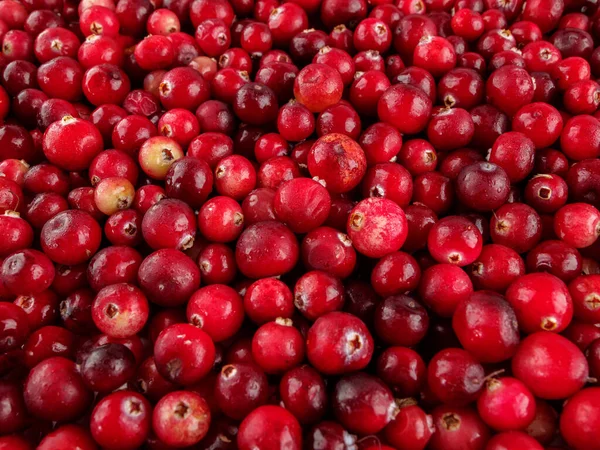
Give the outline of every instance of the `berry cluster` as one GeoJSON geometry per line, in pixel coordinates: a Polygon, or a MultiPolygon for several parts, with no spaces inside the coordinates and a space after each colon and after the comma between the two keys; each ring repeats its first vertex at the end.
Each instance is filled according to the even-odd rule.
{"type": "Polygon", "coordinates": [[[0,0],[0,450],[600,450],[600,83],[600,7],[594,0],[0,0]]]}

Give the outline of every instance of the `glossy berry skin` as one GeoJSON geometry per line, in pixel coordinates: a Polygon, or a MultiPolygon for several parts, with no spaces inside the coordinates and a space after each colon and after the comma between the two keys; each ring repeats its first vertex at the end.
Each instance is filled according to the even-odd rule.
{"type": "Polygon", "coordinates": [[[550,274],[544,273],[532,273],[521,277],[510,285],[505,296],[514,309],[521,329],[527,333],[531,333],[542,330],[559,332],[565,329],[572,319],[573,313],[572,300],[566,285],[558,278],[550,274]]]}
{"type": "Polygon", "coordinates": [[[197,444],[208,432],[211,421],[211,413],[207,402],[199,395],[191,391],[176,391],[167,394],[157,403],[152,414],[152,429],[160,440],[168,445],[178,448],[197,444]]]}
{"type": "Polygon", "coordinates": [[[290,319],[285,319],[279,318],[272,322],[269,322],[261,326],[254,335],[252,342],[252,356],[255,362],[268,374],[277,374],[282,373],[298,365],[304,359],[305,353],[305,344],[302,336],[298,330],[294,328],[290,319]]]}
{"type": "Polygon", "coordinates": [[[590,246],[595,242],[600,234],[600,213],[594,206],[584,203],[573,203],[564,206],[557,211],[554,220],[554,229],[556,234],[560,239],[576,248],[581,248],[590,246]]]}
{"type": "Polygon", "coordinates": [[[541,239],[541,221],[539,216],[534,209],[527,205],[520,203],[513,203],[511,204],[505,204],[496,210],[490,221],[490,233],[492,241],[496,244],[504,245],[520,253],[526,252],[532,249],[541,239]]]}
{"type": "Polygon", "coordinates": [[[407,134],[416,134],[423,130],[427,124],[431,114],[432,103],[428,96],[421,90],[413,86],[401,84],[397,84],[386,90],[379,100],[377,110],[379,119],[393,126],[402,133],[407,134]]]}
{"type": "Polygon", "coordinates": [[[413,350],[405,347],[389,347],[380,355],[377,361],[377,374],[392,390],[396,397],[405,398],[413,396],[417,394],[423,386],[426,378],[426,366],[421,356],[413,350]]]}
{"type": "Polygon", "coordinates": [[[0,271],[0,279],[4,287],[10,292],[15,295],[37,294],[43,292],[52,284],[55,274],[55,269],[53,263],[44,253],[31,249],[25,249],[13,253],[4,259],[0,271]]]}
{"type": "Polygon", "coordinates": [[[144,327],[149,315],[149,307],[147,299],[139,289],[131,284],[121,283],[108,286],[100,290],[95,297],[92,307],[92,317],[97,327],[103,332],[112,337],[119,338],[123,338],[132,336],[138,333],[144,327]]]}
{"type": "MultiPolygon", "coordinates": [[[[47,434],[36,449],[43,450],[52,450],[65,444],[74,445],[85,450],[91,450],[98,448],[89,431],[78,425],[68,424],[57,427],[54,431],[47,434]]],[[[23,447],[23,450],[27,450],[30,448],[28,444],[27,447],[23,447]]],[[[17,447],[16,450],[21,450],[21,447],[17,447]]],[[[12,446],[8,448],[14,449],[12,446]]]]}
{"type": "Polygon", "coordinates": [[[347,232],[355,247],[360,253],[372,258],[379,258],[387,254],[400,249],[404,243],[408,234],[406,217],[403,211],[397,204],[390,200],[382,198],[370,198],[361,201],[351,212],[347,224],[347,232]]]}
{"type": "Polygon", "coordinates": [[[223,341],[231,337],[238,331],[242,324],[244,317],[242,297],[233,289],[224,285],[215,284],[201,288],[192,295],[187,305],[186,314],[189,322],[206,332],[211,338],[215,342],[223,341]]]}
{"type": "Polygon", "coordinates": [[[52,260],[59,264],[74,265],[87,261],[100,247],[101,233],[100,227],[90,214],[82,211],[70,210],[58,214],[46,222],[41,232],[41,244],[44,251],[52,260]]]}
{"type": "Polygon", "coordinates": [[[328,401],[325,383],[321,375],[314,369],[307,365],[290,369],[282,378],[279,387],[279,392],[286,409],[293,413],[299,421],[304,425],[316,422],[323,416],[326,411],[328,401]]]}
{"type": "Polygon", "coordinates": [[[237,445],[240,450],[251,450],[257,448],[263,448],[267,449],[280,447],[283,439],[288,450],[302,450],[302,431],[297,419],[288,411],[282,407],[270,405],[266,405],[255,409],[244,419],[240,425],[237,437],[237,445]]]}
{"type": "Polygon", "coordinates": [[[462,346],[480,361],[486,363],[497,363],[508,359],[513,356],[519,346],[519,334],[517,318],[509,303],[500,295],[484,291],[478,291],[459,303],[452,318],[452,326],[462,346]]]}
{"type": "Polygon", "coordinates": [[[356,253],[348,236],[344,233],[330,227],[319,227],[308,233],[304,238],[301,245],[301,256],[305,267],[310,270],[320,270],[342,279],[348,277],[352,272],[356,265],[356,253]]]}
{"type": "Polygon", "coordinates": [[[362,187],[362,192],[364,197],[379,197],[391,200],[398,204],[401,208],[405,208],[409,205],[413,192],[413,183],[409,171],[399,164],[391,162],[374,165],[369,168],[363,180],[362,187]]]}
{"type": "Polygon", "coordinates": [[[531,102],[534,94],[534,88],[531,76],[523,69],[513,66],[503,66],[491,74],[486,83],[486,92],[491,104],[507,115],[512,116],[523,106],[531,102]]]}
{"type": "Polygon", "coordinates": [[[90,427],[94,440],[104,447],[111,448],[134,449],[141,445],[149,434],[151,423],[151,405],[142,395],[129,391],[120,391],[109,395],[101,400],[95,407],[90,420],[90,427]]]}
{"type": "Polygon", "coordinates": [[[306,438],[306,448],[314,449],[319,448],[330,450],[337,449],[341,449],[347,446],[355,445],[356,440],[356,436],[351,434],[335,421],[322,421],[311,428],[306,438]]]}
{"type": "Polygon", "coordinates": [[[42,145],[46,157],[52,163],[63,169],[72,171],[83,170],[89,167],[90,164],[96,155],[102,151],[102,136],[96,127],[89,122],[70,116],[66,116],[61,119],[51,124],[44,134],[42,145]]]}
{"type": "Polygon", "coordinates": [[[172,248],[180,250],[185,250],[191,247],[193,244],[196,232],[196,218],[191,208],[182,201],[173,199],[165,199],[160,201],[148,209],[143,218],[142,225],[142,232],[144,239],[150,247],[156,250],[163,248],[172,248]]]}
{"type": "Polygon", "coordinates": [[[51,421],[71,421],[81,416],[88,408],[92,400],[92,394],[87,388],[77,370],[74,362],[62,357],[55,357],[44,360],[31,370],[25,382],[23,394],[28,411],[36,417],[51,421]]]}
{"type": "Polygon", "coordinates": [[[522,341],[512,361],[512,371],[515,377],[522,381],[536,397],[549,400],[567,398],[581,389],[585,383],[588,376],[588,365],[584,355],[575,345],[565,338],[555,333],[543,331],[529,335],[522,341]]]}
{"type": "Polygon", "coordinates": [[[228,416],[236,420],[242,420],[255,409],[263,404],[267,403],[269,391],[267,377],[259,368],[252,364],[240,363],[232,363],[224,366],[217,377],[215,385],[215,398],[220,410],[228,416]]]}
{"type": "Polygon", "coordinates": [[[480,415],[486,424],[492,428],[498,431],[521,430],[525,428],[534,420],[536,407],[535,399],[532,394],[522,382],[512,377],[505,377],[501,378],[491,378],[487,381],[483,390],[477,401],[477,408],[480,415]]]}
{"type": "Polygon", "coordinates": [[[466,405],[475,399],[479,394],[483,386],[485,374],[483,368],[476,359],[464,350],[460,349],[451,348],[442,351],[436,354],[429,364],[427,378],[429,387],[435,396],[445,403],[460,406],[466,405]]]}
{"type": "Polygon", "coordinates": [[[598,433],[597,424],[599,419],[600,391],[597,387],[593,387],[582,390],[569,399],[562,412],[560,419],[560,431],[568,445],[576,450],[582,450],[587,448],[594,449],[598,447],[598,433]]]}
{"type": "Polygon", "coordinates": [[[479,162],[468,166],[461,170],[456,180],[458,199],[470,208],[479,211],[487,211],[497,209],[505,203],[509,193],[510,185],[510,179],[505,170],[498,165],[486,162],[479,162]]]}
{"type": "Polygon", "coordinates": [[[286,318],[291,318],[295,310],[294,307],[293,295],[290,289],[286,284],[279,280],[274,278],[265,278],[256,281],[249,286],[244,295],[244,311],[252,321],[260,325],[274,320],[279,317],[286,318]]]}
{"type": "Polygon", "coordinates": [[[137,277],[139,286],[151,302],[162,306],[173,307],[184,304],[199,287],[201,275],[200,271],[194,261],[183,253],[174,249],[160,249],[146,257],[139,266],[137,277]]]}
{"type": "Polygon", "coordinates": [[[455,264],[459,266],[465,266],[475,261],[480,254],[482,249],[482,237],[480,232],[472,222],[465,218],[458,216],[449,216],[437,222],[431,229],[428,238],[428,248],[432,256],[440,263],[446,263],[455,264]]]}
{"type": "Polygon", "coordinates": [[[341,309],[344,303],[344,288],[340,280],[333,276],[325,272],[319,271],[311,271],[306,273],[298,279],[294,288],[294,304],[301,314],[309,320],[313,321],[327,313],[341,309]]]}
{"type": "Polygon", "coordinates": [[[323,64],[310,64],[300,71],[294,82],[294,94],[297,101],[308,108],[312,113],[320,113],[328,107],[337,103],[341,100],[343,91],[343,82],[340,73],[330,66],[323,64]]]}
{"type": "Polygon", "coordinates": [[[456,309],[460,301],[469,297],[473,291],[473,285],[468,275],[459,267],[453,264],[435,264],[423,271],[418,291],[420,297],[425,305],[432,309],[435,313],[443,317],[451,317],[456,309]]]}
{"type": "Polygon", "coordinates": [[[417,302],[411,298],[405,295],[394,295],[386,298],[376,306],[374,317],[374,327],[377,334],[384,342],[391,345],[411,347],[420,342],[424,337],[427,332],[429,325],[429,318],[425,309],[417,302]],[[403,329],[402,333],[398,333],[398,329],[403,329]]]}
{"type": "Polygon", "coordinates": [[[215,169],[214,182],[216,191],[221,195],[227,196],[240,201],[255,188],[257,181],[257,176],[256,171],[249,160],[239,155],[231,155],[224,158],[220,161],[215,169]]]}
{"type": "Polygon", "coordinates": [[[236,247],[236,260],[239,270],[246,276],[250,278],[261,278],[281,275],[290,271],[295,265],[299,256],[299,247],[295,236],[288,228],[279,222],[271,221],[265,221],[250,226],[240,235],[236,247]]]}
{"type": "Polygon", "coordinates": [[[80,372],[85,383],[92,390],[97,392],[108,393],[113,391],[121,386],[131,379],[135,375],[136,363],[134,355],[128,348],[121,344],[112,343],[100,346],[90,351],[86,356],[80,367],[80,372]]]}
{"type": "Polygon", "coordinates": [[[392,393],[383,382],[374,376],[363,373],[359,373],[345,376],[337,382],[333,395],[332,407],[336,417],[346,429],[352,432],[365,435],[379,432],[397,415],[398,409],[394,401],[392,393]]]}
{"type": "Polygon", "coordinates": [[[314,143],[309,152],[307,161],[308,169],[311,175],[324,183],[325,188],[331,193],[344,193],[350,191],[359,184],[366,171],[366,157],[364,152],[357,142],[347,136],[335,132],[321,137],[314,143]]]}
{"type": "Polygon", "coordinates": [[[174,324],[162,331],[154,345],[154,356],[158,372],[171,382],[186,385],[190,385],[196,383],[209,372],[212,367],[215,357],[215,348],[210,336],[198,328],[188,324],[174,324]]]}
{"type": "Polygon", "coordinates": [[[432,450],[442,450],[447,448],[462,447],[473,449],[483,449],[490,437],[490,432],[488,428],[473,409],[466,407],[461,408],[445,405],[436,407],[432,412],[433,422],[437,432],[432,435],[429,445],[432,450]]]}
{"type": "Polygon", "coordinates": [[[3,353],[17,349],[24,344],[30,332],[29,320],[22,308],[14,304],[3,301],[0,305],[0,348],[3,353]]]}
{"type": "Polygon", "coordinates": [[[314,180],[303,178],[296,178],[283,183],[278,189],[275,195],[273,203],[274,211],[277,218],[281,221],[287,223],[290,228],[296,233],[305,233],[314,229],[323,223],[328,217],[331,204],[330,196],[326,189],[320,184],[314,180]]]}
{"type": "Polygon", "coordinates": [[[421,270],[416,260],[410,254],[403,252],[395,252],[384,256],[375,266],[371,274],[371,283],[375,291],[383,297],[393,295],[414,291],[418,286],[421,275],[421,270]]]}
{"type": "Polygon", "coordinates": [[[207,201],[200,209],[198,216],[198,223],[200,231],[206,239],[212,242],[224,243],[235,240],[243,230],[244,218],[241,206],[234,200],[228,197],[222,196],[217,196],[207,201]]]}
{"type": "Polygon", "coordinates": [[[567,120],[561,133],[560,141],[562,150],[567,157],[574,160],[580,160],[592,158],[597,158],[600,154],[598,148],[600,141],[600,124],[597,119],[589,115],[578,115],[567,120]]]}
{"type": "Polygon", "coordinates": [[[509,448],[527,448],[533,450],[542,450],[543,448],[536,440],[524,433],[519,431],[505,431],[507,432],[499,433],[491,438],[486,447],[487,450],[503,450],[509,448]]]}
{"type": "Polygon", "coordinates": [[[373,339],[365,324],[358,318],[350,314],[342,312],[332,312],[317,319],[307,332],[306,349],[307,357],[311,364],[321,373],[329,375],[337,375],[362,369],[368,364],[372,356],[374,347],[373,339]]]}
{"type": "Polygon", "coordinates": [[[489,290],[504,293],[511,283],[520,277],[525,274],[525,264],[520,255],[510,248],[499,244],[489,244],[483,246],[480,254],[476,261],[472,264],[470,272],[470,277],[477,289],[489,290]]]}
{"type": "Polygon", "coordinates": [[[399,413],[385,428],[383,432],[388,442],[396,448],[410,448],[416,450],[423,450],[426,446],[435,430],[431,416],[427,415],[420,407],[407,400],[406,404],[401,404],[399,413]]]}
{"type": "Polygon", "coordinates": [[[600,298],[599,294],[600,280],[600,276],[596,274],[579,276],[569,283],[568,287],[572,299],[575,318],[586,323],[595,323],[599,313],[599,308],[598,301],[600,298]]]}

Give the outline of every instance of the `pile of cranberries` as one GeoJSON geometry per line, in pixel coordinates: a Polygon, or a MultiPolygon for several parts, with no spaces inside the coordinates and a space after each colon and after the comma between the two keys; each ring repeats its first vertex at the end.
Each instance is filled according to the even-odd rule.
{"type": "Polygon", "coordinates": [[[600,450],[600,3],[589,0],[0,0],[0,450],[600,450]]]}

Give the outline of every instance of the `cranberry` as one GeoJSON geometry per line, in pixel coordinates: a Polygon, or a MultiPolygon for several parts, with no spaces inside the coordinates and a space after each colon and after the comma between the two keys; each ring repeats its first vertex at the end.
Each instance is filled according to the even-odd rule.
{"type": "Polygon", "coordinates": [[[69,424],[67,425],[60,426],[46,435],[37,448],[41,450],[50,450],[66,443],[70,445],[75,445],[83,450],[92,450],[97,447],[96,444],[89,431],[78,425],[69,424]]]}
{"type": "Polygon", "coordinates": [[[427,415],[424,411],[410,400],[404,400],[399,404],[400,408],[398,415],[388,424],[384,430],[384,434],[387,440],[396,447],[400,448],[412,446],[414,448],[425,448],[435,430],[433,425],[431,416],[427,415]]]}
{"type": "Polygon", "coordinates": [[[178,447],[183,447],[196,444],[208,433],[211,420],[211,414],[207,402],[199,395],[190,391],[177,391],[166,394],[157,404],[152,414],[152,428],[162,442],[178,447]]]}
{"type": "Polygon", "coordinates": [[[209,335],[197,327],[187,324],[173,324],[161,332],[154,345],[154,355],[156,366],[160,374],[170,381],[178,384],[189,385],[196,383],[210,371],[215,357],[215,347],[209,335]]]}
{"type": "Polygon", "coordinates": [[[68,421],[78,418],[84,413],[91,403],[92,395],[87,389],[73,362],[63,357],[52,357],[41,362],[31,370],[25,382],[23,394],[28,411],[35,416],[44,420],[57,421],[68,421]]]}
{"type": "Polygon", "coordinates": [[[43,141],[43,147],[44,153],[50,162],[66,170],[82,170],[87,168],[97,154],[101,152],[102,148],[102,137],[97,128],[87,121],[70,116],[66,116],[61,119],[51,124],[44,134],[43,141]]]}
{"type": "Polygon", "coordinates": [[[568,397],[582,388],[588,376],[588,366],[584,355],[576,346],[565,338],[557,334],[545,331],[541,331],[530,335],[522,341],[512,361],[512,370],[516,378],[520,379],[531,391],[537,397],[544,399],[560,399],[568,397]]]}
{"type": "Polygon", "coordinates": [[[141,330],[147,321],[149,313],[149,306],[146,298],[140,290],[131,284],[121,283],[105,287],[98,292],[92,306],[92,317],[96,326],[102,331],[111,337],[122,338],[133,336],[141,330]]]}
{"type": "Polygon", "coordinates": [[[522,429],[528,426],[534,420],[536,404],[534,397],[524,384],[518,380],[510,377],[498,378],[491,378],[487,381],[484,389],[477,401],[477,409],[483,420],[492,428],[499,431],[505,431],[522,429]],[[518,407],[517,404],[516,399],[518,399],[518,407]]]}
{"type": "Polygon", "coordinates": [[[371,198],[362,201],[353,209],[348,219],[347,230],[350,238],[358,251],[370,257],[380,257],[386,254],[399,249],[405,242],[407,235],[407,222],[403,211],[398,205],[390,200],[381,198],[371,198]],[[387,237],[381,241],[383,235],[387,237]]]}
{"type": "Polygon", "coordinates": [[[595,445],[596,437],[595,425],[598,420],[598,388],[589,388],[581,391],[569,399],[564,408],[560,420],[560,429],[567,443],[574,448],[581,449],[595,445]],[[586,410],[586,414],[581,412],[586,410]]]}
{"type": "Polygon", "coordinates": [[[54,278],[55,273],[55,269],[50,259],[44,253],[31,249],[25,249],[13,253],[6,257],[3,261],[0,272],[0,279],[4,287],[12,293],[16,295],[36,294],[45,291],[51,284],[54,278]]]}
{"type": "Polygon", "coordinates": [[[412,134],[418,133],[424,129],[431,115],[431,101],[424,92],[410,85],[398,84],[389,88],[381,97],[378,103],[378,115],[381,121],[389,123],[398,129],[401,133],[412,134]]]}
{"type": "Polygon", "coordinates": [[[392,393],[386,385],[376,377],[363,373],[356,373],[342,378],[337,382],[333,395],[332,407],[337,419],[350,431],[362,434],[373,434],[382,430],[398,413],[398,408],[394,401],[392,393]]]}
{"type": "Polygon", "coordinates": [[[196,231],[196,219],[191,208],[182,201],[173,199],[164,199],[150,207],[144,215],[142,223],[142,232],[145,240],[153,249],[168,248],[173,248],[181,250],[189,249],[193,245],[196,231]]]}
{"type": "Polygon", "coordinates": [[[429,445],[433,450],[440,450],[457,446],[463,446],[474,449],[480,448],[484,448],[490,437],[490,431],[473,409],[466,407],[456,407],[444,405],[436,408],[432,411],[432,417],[436,432],[432,436],[429,445]]]}
{"type": "Polygon", "coordinates": [[[41,244],[44,251],[52,260],[60,264],[73,265],[87,261],[99,249],[101,238],[101,231],[100,227],[90,214],[80,211],[74,210],[70,210],[59,213],[46,222],[41,231],[41,244]]]}
{"type": "Polygon", "coordinates": [[[254,365],[242,363],[233,363],[227,365],[222,368],[217,378],[215,386],[215,397],[220,410],[224,412],[227,416],[237,420],[242,420],[254,410],[267,402],[269,393],[267,378],[263,372],[254,365]]]}
{"type": "Polygon", "coordinates": [[[244,317],[242,299],[238,293],[230,287],[218,284],[205,287],[195,292],[191,297],[187,305],[187,318],[189,322],[206,332],[215,342],[223,341],[231,337],[238,331],[242,324],[244,317]]]}
{"type": "Polygon", "coordinates": [[[541,237],[541,220],[539,216],[530,206],[520,203],[514,203],[501,206],[494,214],[490,222],[490,232],[493,243],[504,245],[511,248],[519,253],[523,253],[532,249],[539,241],[541,237]]]}
{"type": "Polygon", "coordinates": [[[128,348],[121,344],[112,343],[100,346],[90,351],[86,356],[80,368],[80,372],[85,383],[91,389],[98,392],[110,392],[121,386],[132,378],[135,374],[135,359],[133,354],[128,348]]]}
{"type": "Polygon", "coordinates": [[[149,433],[151,425],[151,407],[149,403],[142,395],[128,391],[120,391],[111,394],[101,400],[93,410],[90,421],[90,430],[95,441],[106,447],[118,446],[125,442],[133,447],[144,443],[149,433]]]}
{"type": "Polygon", "coordinates": [[[302,447],[302,431],[299,423],[292,413],[281,407],[270,405],[265,405],[257,408],[253,411],[244,419],[240,425],[237,437],[237,442],[239,450],[250,450],[256,448],[269,448],[279,446],[284,438],[289,450],[300,450],[302,447]]]}
{"type": "Polygon", "coordinates": [[[576,248],[581,248],[590,246],[596,241],[600,232],[600,213],[594,206],[583,203],[573,203],[562,207],[556,212],[554,220],[554,230],[560,239],[576,248]]]}

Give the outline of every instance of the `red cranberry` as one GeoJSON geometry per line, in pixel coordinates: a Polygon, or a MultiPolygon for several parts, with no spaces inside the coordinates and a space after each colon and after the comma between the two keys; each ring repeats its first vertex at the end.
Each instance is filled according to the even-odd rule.
{"type": "Polygon", "coordinates": [[[310,64],[300,71],[294,82],[294,94],[297,101],[305,106],[313,113],[320,113],[328,107],[337,103],[341,100],[343,88],[343,82],[339,72],[333,68],[327,65],[318,63],[319,64],[310,64]]]}
{"type": "Polygon", "coordinates": [[[432,450],[444,450],[442,449],[464,446],[471,449],[483,449],[490,437],[490,431],[474,410],[467,407],[462,408],[444,405],[440,406],[433,410],[432,415],[433,421],[436,431],[432,436],[429,445],[432,450]]]}
{"type": "Polygon", "coordinates": [[[224,412],[227,416],[237,420],[242,420],[255,409],[267,403],[269,391],[267,378],[264,373],[253,364],[237,363],[233,363],[227,365],[222,368],[217,378],[215,386],[215,397],[220,410],[224,412]]]}
{"type": "Polygon", "coordinates": [[[491,238],[494,243],[504,245],[511,248],[519,253],[523,253],[532,249],[539,241],[541,237],[541,220],[538,214],[530,206],[520,203],[514,203],[501,206],[495,213],[491,219],[490,224],[490,230],[491,238]]]}
{"type": "Polygon", "coordinates": [[[471,281],[467,274],[459,267],[453,264],[436,264],[423,271],[419,288],[419,294],[424,303],[432,309],[437,314],[443,317],[451,317],[456,309],[460,301],[469,297],[473,291],[473,286],[471,281]]]}
{"type": "Polygon", "coordinates": [[[392,393],[386,385],[376,377],[363,373],[358,373],[346,376],[337,382],[333,395],[332,407],[337,419],[350,431],[366,435],[380,432],[398,413],[398,408],[394,401],[392,393]]]}
{"type": "Polygon", "coordinates": [[[87,121],[69,116],[65,116],[60,120],[55,122],[50,125],[44,134],[43,143],[43,148],[45,156],[54,164],[66,170],[82,170],[88,168],[95,156],[102,151],[102,137],[97,128],[87,121]]]}
{"type": "Polygon", "coordinates": [[[154,345],[154,356],[157,368],[160,374],[170,381],[178,384],[189,385],[196,383],[206,375],[211,370],[215,356],[215,347],[209,335],[195,326],[187,324],[174,324],[162,331],[154,345]]]}
{"type": "Polygon", "coordinates": [[[199,395],[191,391],[176,391],[167,394],[158,402],[154,409],[152,417],[152,428],[162,442],[175,447],[183,447],[196,444],[208,433],[211,420],[211,413],[207,402],[199,395]]]}
{"type": "Polygon", "coordinates": [[[407,236],[407,222],[403,211],[398,205],[390,200],[379,198],[371,198],[362,201],[353,209],[349,217],[347,226],[348,234],[356,249],[367,256],[375,258],[397,250],[404,244],[407,236]],[[382,236],[387,237],[382,240],[382,236]]]}
{"type": "Polygon", "coordinates": [[[196,232],[196,219],[192,210],[189,206],[180,200],[170,199],[165,199],[160,201],[148,209],[144,216],[142,223],[142,229],[143,237],[150,247],[154,249],[171,248],[182,250],[188,249],[193,245],[196,232]]]}
{"type": "Polygon", "coordinates": [[[283,439],[290,450],[300,450],[302,447],[302,431],[299,423],[292,413],[281,407],[270,405],[265,405],[257,408],[253,411],[244,419],[240,425],[237,437],[237,442],[239,450],[251,450],[255,448],[273,448],[281,445],[283,439]]]}
{"type": "Polygon", "coordinates": [[[242,299],[238,293],[233,289],[224,285],[210,285],[202,288],[194,293],[187,304],[186,313],[188,321],[208,334],[214,342],[223,341],[235,335],[240,328],[244,318],[243,304],[242,299]]]}
{"type": "Polygon", "coordinates": [[[479,394],[483,386],[485,374],[482,366],[469,353],[464,350],[450,348],[437,353],[431,361],[428,367],[428,385],[435,396],[445,403],[453,404],[459,406],[467,404],[474,400],[479,394]]]}
{"type": "Polygon", "coordinates": [[[24,249],[11,254],[3,260],[0,272],[0,279],[5,288],[15,295],[37,294],[46,290],[51,284],[54,278],[55,270],[51,260],[44,253],[31,249],[24,249]]]}
{"type": "Polygon", "coordinates": [[[501,431],[517,430],[525,428],[534,420],[536,404],[532,394],[523,383],[514,378],[509,377],[499,378],[491,378],[487,381],[484,389],[477,401],[477,409],[483,420],[491,427],[496,430],[501,431]]]}
{"type": "Polygon", "coordinates": [[[46,222],[41,232],[41,245],[45,253],[54,261],[60,264],[73,265],[87,261],[97,251],[100,246],[101,236],[101,228],[91,215],[82,211],[72,210],[59,213],[46,222]]]}
{"type": "Polygon", "coordinates": [[[520,379],[531,391],[537,397],[544,399],[560,399],[568,397],[582,388],[588,376],[588,366],[584,355],[574,344],[558,334],[545,331],[541,331],[530,335],[522,341],[512,361],[512,370],[516,378],[520,379]]]}
{"type": "Polygon", "coordinates": [[[53,357],[43,361],[33,368],[26,379],[24,387],[24,398],[28,411],[38,418],[53,421],[67,421],[79,418],[86,410],[92,401],[92,394],[87,389],[73,362],[63,357],[53,357]]]}
{"type": "Polygon", "coordinates": [[[330,374],[340,374],[364,368],[370,360],[373,352],[373,340],[364,323],[359,319],[347,313],[337,312],[332,312],[317,319],[308,332],[307,341],[307,356],[312,365],[321,373],[330,374]]]}
{"type": "Polygon", "coordinates": [[[392,125],[398,129],[401,133],[412,134],[418,133],[424,129],[430,117],[432,102],[423,91],[412,86],[402,84],[398,84],[389,88],[381,97],[378,103],[378,113],[379,119],[392,125]]]}

